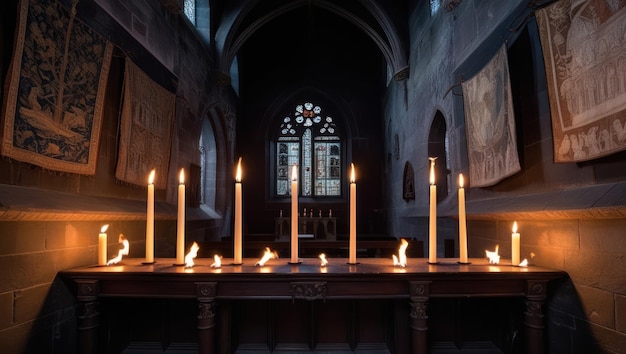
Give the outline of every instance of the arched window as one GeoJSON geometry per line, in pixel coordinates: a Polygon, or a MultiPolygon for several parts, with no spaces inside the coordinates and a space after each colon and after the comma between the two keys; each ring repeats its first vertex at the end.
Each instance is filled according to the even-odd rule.
{"type": "Polygon", "coordinates": [[[201,162],[200,191],[200,203],[210,208],[214,208],[215,207],[217,158],[215,138],[213,130],[209,121],[206,117],[203,122],[202,130],[200,136],[199,147],[201,158],[200,157],[201,162]]]}
{"type": "Polygon", "coordinates": [[[298,165],[299,192],[301,196],[320,197],[341,196],[343,163],[342,152],[342,142],[333,118],[323,113],[321,107],[310,102],[296,105],[293,113],[284,117],[281,122],[276,143],[276,177],[275,194],[280,197],[289,196],[291,192],[290,188],[292,165],[298,165]]]}
{"type": "Polygon", "coordinates": [[[449,144],[447,128],[445,120],[441,112],[437,111],[430,128],[428,140],[428,156],[437,158],[435,166],[435,170],[437,189],[437,197],[438,201],[444,199],[449,193],[448,187],[450,183],[449,179],[450,175],[449,144]]]}

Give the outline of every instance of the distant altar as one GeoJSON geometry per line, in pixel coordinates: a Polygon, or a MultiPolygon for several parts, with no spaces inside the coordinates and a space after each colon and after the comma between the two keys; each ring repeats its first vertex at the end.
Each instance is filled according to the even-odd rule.
{"type": "MultiPolygon", "coordinates": [[[[301,216],[298,218],[299,222],[299,234],[304,235],[312,235],[312,238],[319,240],[336,240],[337,217],[329,216],[301,216]]],[[[277,240],[289,237],[291,228],[291,217],[275,217],[275,232],[277,240]]]]}

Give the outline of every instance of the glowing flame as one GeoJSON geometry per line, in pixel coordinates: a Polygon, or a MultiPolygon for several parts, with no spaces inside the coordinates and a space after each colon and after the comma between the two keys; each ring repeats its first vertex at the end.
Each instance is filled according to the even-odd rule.
{"type": "Polygon", "coordinates": [[[258,266],[264,266],[266,262],[270,260],[271,259],[277,259],[278,257],[278,253],[275,251],[271,251],[269,247],[266,247],[265,252],[263,256],[255,265],[258,266]]]}
{"type": "Polygon", "coordinates": [[[236,182],[241,182],[242,173],[241,168],[241,163],[242,159],[240,156],[238,163],[236,174],[236,182]]]}
{"type": "Polygon", "coordinates": [[[496,245],[495,247],[495,251],[491,251],[485,250],[485,252],[490,264],[499,264],[500,256],[498,253],[499,245],[496,245]]]}
{"type": "Polygon", "coordinates": [[[517,233],[518,225],[517,227],[517,222],[515,221],[512,227],[512,233],[517,233]]]}
{"type": "Polygon", "coordinates": [[[153,184],[154,183],[155,175],[155,170],[153,169],[150,174],[149,177],[148,182],[149,184],[153,184]]]}
{"type": "Polygon", "coordinates": [[[525,259],[521,262],[520,262],[519,266],[522,267],[527,267],[528,265],[528,261],[529,260],[525,259]]]}
{"type": "Polygon", "coordinates": [[[351,176],[350,181],[351,183],[355,183],[355,172],[354,165],[355,164],[351,163],[351,176]]]}
{"type": "Polygon", "coordinates": [[[101,233],[105,233],[107,230],[109,226],[109,224],[105,224],[107,225],[103,225],[101,228],[101,233]]]}
{"type": "Polygon", "coordinates": [[[184,173],[184,169],[181,169],[179,177],[179,182],[180,184],[184,184],[185,177],[184,173]]]}
{"type": "Polygon", "coordinates": [[[111,259],[107,262],[107,265],[117,264],[121,261],[123,256],[129,254],[129,241],[125,238],[123,234],[120,234],[119,237],[118,242],[123,244],[123,248],[118,251],[118,256],[115,257],[111,259]]]}
{"type": "Polygon", "coordinates": [[[218,255],[214,255],[214,263],[212,263],[210,267],[213,268],[220,268],[221,266],[221,257],[218,255]]]}
{"type": "Polygon", "coordinates": [[[394,255],[392,255],[393,261],[393,265],[395,266],[399,266],[403,268],[406,267],[407,262],[406,251],[407,248],[409,243],[405,239],[401,239],[402,244],[399,248],[399,254],[398,256],[394,255]]]}
{"type": "Polygon", "coordinates": [[[459,174],[459,187],[462,188],[464,187],[464,179],[463,174],[459,174]]]}
{"type": "Polygon", "coordinates": [[[319,256],[319,257],[321,261],[321,262],[320,266],[324,267],[327,266],[328,262],[326,258],[326,255],[323,253],[322,252],[319,256]]]}
{"type": "Polygon", "coordinates": [[[430,184],[433,185],[435,184],[435,159],[436,161],[437,157],[429,157],[430,163],[430,184]]]}
{"type": "Polygon", "coordinates": [[[194,259],[197,255],[199,248],[198,243],[194,242],[191,247],[191,248],[189,252],[185,257],[185,266],[186,268],[190,268],[194,266],[195,265],[194,260],[194,259]]]}

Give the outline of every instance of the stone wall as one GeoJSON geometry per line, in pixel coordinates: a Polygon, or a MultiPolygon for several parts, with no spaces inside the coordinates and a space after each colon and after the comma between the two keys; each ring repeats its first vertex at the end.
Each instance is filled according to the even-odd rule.
{"type": "Polygon", "coordinates": [[[625,206],[626,156],[622,153],[603,159],[577,164],[554,164],[553,159],[550,117],[541,49],[535,21],[526,1],[497,1],[466,0],[450,12],[442,8],[431,18],[427,1],[410,1],[410,77],[406,82],[390,84],[387,92],[385,110],[387,162],[386,171],[390,234],[424,240],[427,248],[428,226],[428,133],[438,111],[445,117],[449,142],[449,195],[438,204],[438,256],[443,257],[444,239],[458,240],[456,177],[460,173],[467,175],[468,166],[461,81],[471,78],[493,55],[500,46],[507,44],[518,135],[518,142],[522,171],[489,188],[466,188],[470,257],[485,257],[484,251],[499,243],[502,257],[510,259],[511,224],[517,220],[522,236],[522,259],[534,254],[533,264],[567,271],[570,278],[552,285],[549,304],[544,310],[547,317],[548,352],[558,353],[621,352],[626,345],[624,298],[626,294],[626,277],[623,272],[626,241],[623,231],[626,218],[625,206]],[[415,200],[406,202],[401,197],[403,168],[408,160],[415,170],[415,200]],[[399,152],[394,152],[393,137],[399,136],[399,152]]]}
{"type": "MultiPolygon", "coordinates": [[[[217,163],[221,171],[216,178],[216,212],[209,216],[198,208],[188,208],[187,241],[213,239],[228,230],[220,218],[231,206],[225,195],[226,171],[231,171],[232,142],[227,139],[231,116],[217,117],[209,113],[209,108],[219,103],[223,111],[233,106],[230,90],[217,86],[211,63],[213,59],[206,38],[198,34],[182,14],[165,8],[160,1],[145,0],[128,2],[87,0],[77,3],[77,17],[112,42],[115,49],[107,90],[96,174],[92,176],[57,173],[7,159],[0,159],[0,353],[73,353],[76,349],[76,332],[74,298],[69,289],[56,278],[58,270],[97,264],[97,233],[103,224],[110,224],[108,244],[110,259],[118,248],[117,237],[121,232],[131,241],[129,257],[144,257],[146,187],[121,184],[115,179],[120,101],[123,79],[123,58],[129,57],[156,82],[176,93],[176,115],[168,189],[156,191],[156,258],[175,257],[177,171],[192,164],[199,164],[198,142],[203,120],[209,120],[216,135],[217,163]]],[[[4,83],[13,48],[15,17],[18,0],[2,2],[2,26],[0,47],[2,51],[0,82],[4,83]]]]}

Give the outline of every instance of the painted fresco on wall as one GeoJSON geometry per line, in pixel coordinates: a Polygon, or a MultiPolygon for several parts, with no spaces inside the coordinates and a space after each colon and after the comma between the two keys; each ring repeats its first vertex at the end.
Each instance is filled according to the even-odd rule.
{"type": "Polygon", "coordinates": [[[151,170],[156,169],[155,187],[159,189],[166,188],[169,165],[173,123],[175,112],[175,94],[166,90],[155,82],[131,61],[128,57],[125,62],[125,79],[121,121],[119,150],[116,171],[116,178],[127,183],[143,186],[147,184],[148,176],[151,170]]]}
{"type": "Polygon", "coordinates": [[[552,120],[555,162],[573,162],[593,159],[626,149],[626,9],[623,1],[605,0],[594,0],[580,1],[562,0],[536,13],[537,17],[544,57],[552,120]]]}
{"type": "Polygon", "coordinates": [[[511,94],[506,47],[502,47],[485,67],[471,79],[462,83],[464,101],[469,167],[469,185],[473,187],[481,187],[493,185],[505,178],[514,174],[521,170],[518,157],[513,107],[511,94]]]}
{"type": "Polygon", "coordinates": [[[91,175],[95,174],[98,144],[100,136],[103,102],[113,45],[75,18],[75,10],[65,8],[59,2],[42,0],[31,3],[22,0],[20,8],[15,50],[11,65],[9,85],[4,120],[2,155],[16,160],[30,163],[50,170],[91,175]]]}

